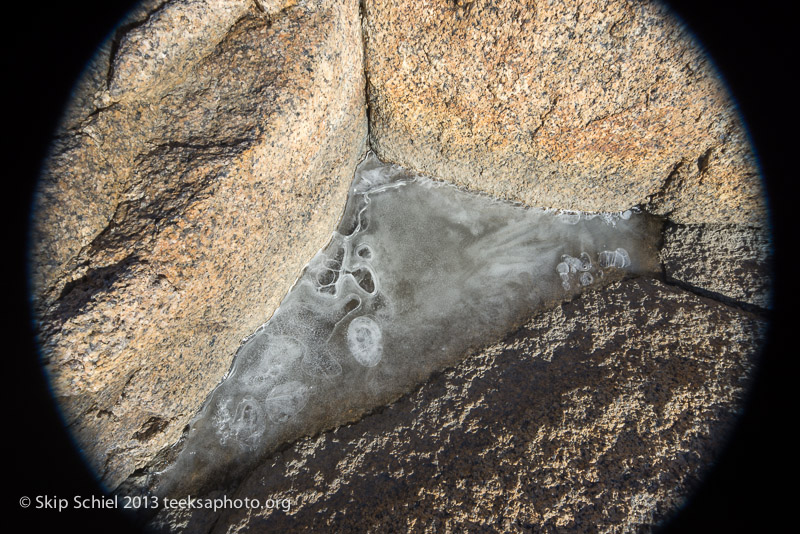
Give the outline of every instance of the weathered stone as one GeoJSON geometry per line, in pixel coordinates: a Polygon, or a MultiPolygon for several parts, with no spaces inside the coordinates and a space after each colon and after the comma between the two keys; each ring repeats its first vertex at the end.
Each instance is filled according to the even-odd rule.
{"type": "Polygon", "coordinates": [[[297,0],[256,0],[257,5],[268,15],[272,16],[278,13],[284,9],[288,7],[293,6],[297,4],[297,0]]]}
{"type": "Polygon", "coordinates": [[[73,89],[72,98],[59,125],[60,129],[57,135],[63,135],[64,132],[77,128],[84,119],[95,111],[98,107],[102,107],[102,101],[108,99],[107,95],[109,73],[111,68],[112,56],[118,42],[117,35],[124,35],[125,29],[141,24],[164,2],[160,0],[143,0],[132,8],[118,25],[114,32],[113,37],[108,39],[98,48],[93,59],[88,63],[73,89]]]}
{"type": "Polygon", "coordinates": [[[130,98],[156,97],[184,78],[196,63],[209,54],[223,38],[229,29],[253,4],[248,0],[173,0],[165,3],[149,14],[145,20],[132,26],[120,39],[116,56],[111,67],[108,91],[111,100],[130,98]]]}
{"type": "Polygon", "coordinates": [[[669,516],[684,501],[718,454],[736,418],[756,363],[759,344],[766,330],[764,319],[655,281],[639,279],[619,282],[540,314],[518,331],[439,376],[399,402],[352,425],[300,441],[262,464],[237,489],[217,494],[234,498],[290,499],[291,514],[279,509],[207,511],[163,510],[152,524],[167,531],[204,532],[258,532],[266,526],[275,531],[398,532],[437,532],[475,530],[490,532],[606,532],[639,531],[669,516]]]}
{"type": "MultiPolygon", "coordinates": [[[[365,152],[366,126],[362,45],[357,1],[310,1],[270,16],[251,2],[238,18],[209,19],[190,10],[232,2],[170,2],[148,17],[138,37],[122,38],[122,44],[145,38],[176,53],[141,58],[141,77],[120,67],[135,58],[129,46],[119,46],[112,81],[127,96],[103,108],[88,110],[86,98],[80,99],[61,132],[39,186],[33,235],[32,276],[44,361],[65,418],[90,463],[108,486],[113,487],[165,446],[174,443],[209,392],[224,375],[241,340],[268,319],[309,258],[325,244],[340,215],[355,166],[365,152]],[[199,33],[180,31],[186,19],[158,14],[185,8],[215,27],[195,49],[199,33]],[[173,66],[184,74],[172,77],[173,66]]],[[[101,67],[94,66],[80,90],[83,95],[103,93],[101,67]]],[[[110,51],[96,60],[110,62],[110,51]]]]}
{"type": "Polygon", "coordinates": [[[664,244],[660,254],[667,280],[687,285],[696,291],[702,291],[713,297],[765,308],[771,307],[772,275],[772,243],[764,227],[749,227],[738,225],[677,225],[668,227],[664,233],[664,244]]]}
{"type": "Polygon", "coordinates": [[[752,150],[724,84],[696,43],[665,7],[655,2],[554,0],[550,2],[421,0],[399,3],[388,0],[366,0],[364,25],[372,149],[382,158],[479,191],[537,206],[597,211],[622,210],[640,204],[679,223],[703,222],[765,224],[762,189],[752,150]]]}

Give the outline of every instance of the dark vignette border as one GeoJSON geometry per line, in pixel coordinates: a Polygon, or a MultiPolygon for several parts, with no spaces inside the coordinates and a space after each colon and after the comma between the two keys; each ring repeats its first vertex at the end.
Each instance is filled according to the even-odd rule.
{"type": "MultiPolygon", "coordinates": [[[[48,386],[39,370],[27,296],[26,247],[30,203],[39,168],[77,76],[120,19],[136,1],[83,0],[8,8],[2,51],[6,112],[3,150],[10,195],[5,211],[12,249],[5,262],[7,297],[3,324],[7,373],[5,412],[12,417],[5,421],[4,438],[11,447],[7,458],[12,465],[3,508],[30,531],[73,530],[84,532],[138,532],[121,513],[110,511],[84,511],[22,510],[17,502],[21,496],[51,495],[65,497],[99,495],[100,491],[72,445],[49,398],[48,386]]],[[[790,140],[794,139],[794,85],[788,78],[797,61],[789,44],[792,35],[788,8],[774,1],[751,4],[746,10],[724,0],[671,0],[670,5],[696,35],[728,83],[751,134],[767,184],[776,250],[777,277],[771,337],[746,411],[730,445],[697,494],[663,531],[668,532],[747,532],[767,530],[773,522],[790,520],[792,508],[777,481],[792,483],[788,468],[792,464],[785,429],[793,419],[789,403],[787,363],[797,356],[784,328],[790,318],[790,271],[781,267],[788,263],[793,226],[789,220],[790,140]]]]}

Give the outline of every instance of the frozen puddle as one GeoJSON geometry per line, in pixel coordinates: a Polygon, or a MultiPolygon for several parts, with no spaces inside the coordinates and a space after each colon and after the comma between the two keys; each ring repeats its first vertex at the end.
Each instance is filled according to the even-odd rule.
{"type": "Polygon", "coordinates": [[[535,309],[622,274],[651,272],[656,268],[658,223],[633,210],[609,215],[527,209],[468,193],[379,161],[371,155],[358,168],[343,219],[328,246],[314,257],[272,318],[243,344],[226,379],[216,388],[193,423],[179,459],[167,475],[172,484],[218,476],[244,466],[287,442],[358,418],[363,413],[390,402],[424,380],[434,371],[456,363],[471,349],[493,341],[529,317],[535,309]]]}

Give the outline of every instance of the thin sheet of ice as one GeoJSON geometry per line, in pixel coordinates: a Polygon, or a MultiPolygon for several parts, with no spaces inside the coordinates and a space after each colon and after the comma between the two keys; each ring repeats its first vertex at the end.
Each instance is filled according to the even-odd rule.
{"type": "Polygon", "coordinates": [[[544,305],[561,300],[622,271],[645,272],[655,268],[657,230],[653,221],[633,210],[609,215],[522,208],[474,194],[470,194],[369,157],[359,166],[341,224],[328,246],[314,257],[272,318],[243,344],[226,379],[210,396],[198,417],[194,420],[181,456],[170,472],[173,487],[181,487],[180,479],[206,479],[239,469],[290,440],[342,424],[409,391],[435,371],[455,363],[472,349],[494,340],[544,305]]]}

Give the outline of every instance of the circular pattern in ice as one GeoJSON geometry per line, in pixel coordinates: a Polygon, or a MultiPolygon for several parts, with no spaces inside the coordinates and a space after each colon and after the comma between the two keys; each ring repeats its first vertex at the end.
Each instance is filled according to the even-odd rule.
{"type": "Polygon", "coordinates": [[[219,404],[213,420],[221,445],[227,445],[231,440],[246,448],[252,449],[256,447],[265,428],[264,412],[259,403],[254,397],[249,395],[240,399],[232,413],[231,408],[232,400],[228,399],[219,404]]]}
{"type": "Polygon", "coordinates": [[[377,365],[382,358],[383,348],[382,332],[377,323],[369,317],[363,316],[352,320],[347,331],[347,342],[349,350],[355,359],[362,365],[368,367],[373,367],[377,365]]]}
{"type": "Polygon", "coordinates": [[[356,247],[355,254],[364,260],[368,260],[372,259],[373,252],[370,246],[366,244],[362,243],[356,247]]]}

